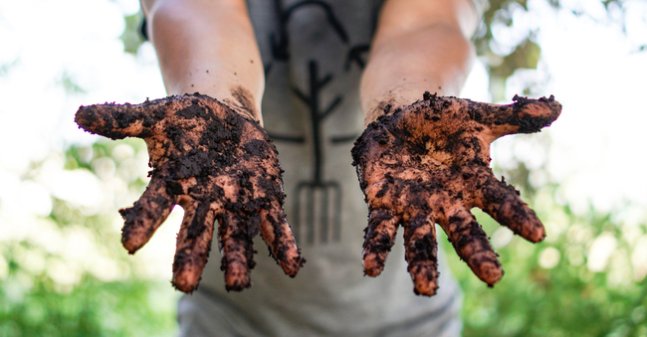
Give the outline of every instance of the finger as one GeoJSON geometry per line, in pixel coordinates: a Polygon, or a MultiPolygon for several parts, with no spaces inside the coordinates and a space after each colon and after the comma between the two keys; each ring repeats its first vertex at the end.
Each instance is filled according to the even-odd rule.
{"type": "Polygon", "coordinates": [[[170,99],[158,99],[160,100],[148,101],[141,104],[120,104],[110,103],[82,106],[78,110],[75,116],[75,122],[81,127],[87,131],[114,139],[121,139],[127,137],[146,137],[152,134],[152,127],[163,118],[169,108],[167,102],[170,103],[170,99]]]}
{"type": "Polygon", "coordinates": [[[394,178],[389,174],[382,174],[383,178],[375,178],[375,180],[382,179],[374,183],[369,184],[363,188],[365,195],[365,199],[368,204],[370,209],[390,209],[397,204],[399,195],[397,195],[394,178]]]}
{"type": "Polygon", "coordinates": [[[404,223],[405,258],[408,263],[408,270],[414,283],[414,292],[420,295],[433,296],[436,292],[438,287],[437,280],[439,274],[437,268],[437,243],[435,237],[435,230],[434,223],[430,216],[420,215],[408,219],[410,220],[404,223]]]}
{"type": "Polygon", "coordinates": [[[249,270],[253,268],[255,264],[253,260],[253,247],[252,236],[248,231],[249,224],[241,223],[237,217],[232,212],[226,211],[219,221],[219,233],[222,252],[221,268],[225,273],[225,285],[227,290],[239,291],[250,286],[249,270]]]}
{"type": "Polygon", "coordinates": [[[217,208],[207,203],[203,203],[196,207],[192,206],[186,207],[184,217],[177,237],[176,250],[173,266],[173,278],[172,283],[175,288],[186,293],[190,293],[197,288],[204,268],[208,260],[214,229],[215,216],[217,208]]]}
{"type": "Polygon", "coordinates": [[[130,254],[134,253],[145,244],[147,243],[159,226],[163,223],[170,213],[175,203],[174,199],[168,191],[165,183],[162,179],[152,178],[149,184],[139,200],[135,202],[133,206],[119,211],[125,221],[122,231],[122,244],[130,254]]]}
{"type": "Polygon", "coordinates": [[[385,209],[375,209],[370,212],[367,229],[365,229],[363,258],[364,264],[364,274],[374,277],[379,275],[384,268],[384,264],[389,253],[394,243],[400,218],[393,215],[392,211],[385,209]]]}
{"type": "Polygon", "coordinates": [[[474,216],[466,209],[459,206],[450,209],[445,216],[440,222],[441,226],[447,234],[449,239],[460,258],[465,261],[470,268],[477,277],[492,287],[503,275],[503,271],[499,262],[496,254],[492,249],[485,233],[477,222],[474,216]]]}
{"type": "Polygon", "coordinates": [[[516,234],[532,242],[541,242],[545,237],[545,229],[535,213],[520,197],[517,190],[512,186],[491,177],[486,182],[482,187],[480,191],[482,197],[477,199],[477,206],[482,209],[501,224],[509,228],[516,234]]]}
{"type": "Polygon", "coordinates": [[[555,100],[553,96],[536,99],[531,99],[514,95],[513,104],[501,105],[474,102],[470,101],[468,105],[468,112],[472,119],[489,127],[495,139],[505,135],[517,133],[532,133],[537,132],[544,127],[548,126],[559,117],[562,107],[560,103],[555,100]]]}
{"type": "Polygon", "coordinates": [[[268,246],[271,255],[281,267],[285,273],[291,277],[295,276],[305,261],[301,256],[294,237],[292,230],[287,222],[285,213],[278,203],[273,203],[270,209],[261,211],[261,236],[268,246]]]}

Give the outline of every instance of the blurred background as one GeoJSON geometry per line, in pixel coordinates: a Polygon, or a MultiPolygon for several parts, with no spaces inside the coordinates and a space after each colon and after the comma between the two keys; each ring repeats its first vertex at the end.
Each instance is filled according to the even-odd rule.
{"type": "MultiPolygon", "coordinates": [[[[485,101],[508,102],[514,94],[537,96],[554,94],[565,106],[561,118],[541,134],[510,136],[495,143],[492,155],[496,174],[517,186],[548,228],[545,242],[532,246],[475,209],[503,262],[507,274],[493,290],[486,287],[451,253],[447,256],[464,290],[464,336],[647,336],[647,165],[645,127],[647,119],[647,0],[492,0],[475,41],[479,57],[462,96],[485,101]]],[[[81,132],[72,121],[78,105],[109,101],[134,102],[165,96],[152,45],[142,42],[137,32],[140,18],[137,0],[0,0],[0,336],[173,336],[176,332],[175,303],[179,295],[169,284],[175,234],[183,212],[178,208],[149,244],[133,257],[121,249],[119,208],[130,206],[147,184],[147,154],[142,140],[111,141],[81,132]]],[[[439,239],[450,250],[443,233],[439,239]]]]}

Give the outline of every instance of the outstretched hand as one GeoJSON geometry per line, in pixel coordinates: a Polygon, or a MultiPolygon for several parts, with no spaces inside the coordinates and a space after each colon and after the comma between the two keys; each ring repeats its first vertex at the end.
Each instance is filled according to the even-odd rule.
{"type": "Polygon", "coordinates": [[[250,286],[249,270],[254,267],[252,240],[259,231],[275,260],[289,276],[295,276],[303,263],[283,209],[284,193],[276,149],[261,126],[252,117],[222,102],[204,95],[195,94],[163,98],[136,105],[103,104],[79,107],[75,121],[85,130],[114,139],[129,137],[143,138],[148,146],[151,181],[140,199],[130,208],[119,210],[125,221],[122,233],[122,244],[132,254],[143,246],[167,217],[175,204],[181,205],[185,212],[177,240],[172,283],[179,291],[190,292],[196,289],[207,261],[214,231],[214,221],[218,220],[219,246],[222,252],[221,268],[225,274],[227,290],[240,290],[250,286]]]}
{"type": "Polygon", "coordinates": [[[437,248],[435,222],[443,228],[457,253],[480,279],[489,285],[496,283],[503,274],[497,255],[492,249],[485,233],[469,210],[478,206],[500,223],[531,242],[540,242],[545,236],[544,228],[534,212],[521,200],[517,191],[511,186],[495,178],[490,167],[489,147],[491,142],[507,134],[536,132],[552,123],[561,113],[561,105],[552,98],[529,99],[515,96],[514,103],[507,105],[493,105],[452,97],[443,97],[425,93],[423,100],[398,109],[394,112],[388,111],[370,124],[355,144],[352,153],[362,188],[369,206],[369,220],[365,235],[363,259],[365,274],[376,277],[383,270],[385,260],[393,244],[398,225],[404,226],[405,254],[415,293],[430,296],[438,289],[437,248]]]}

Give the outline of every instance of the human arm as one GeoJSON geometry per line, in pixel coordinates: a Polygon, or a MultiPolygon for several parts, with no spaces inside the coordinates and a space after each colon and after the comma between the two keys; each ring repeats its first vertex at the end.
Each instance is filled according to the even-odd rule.
{"type": "Polygon", "coordinates": [[[431,296],[437,289],[437,243],[434,223],[438,223],[447,234],[457,253],[480,279],[492,286],[504,274],[484,232],[469,210],[478,206],[516,233],[533,242],[543,240],[544,229],[536,215],[519,197],[513,187],[495,178],[489,166],[489,147],[491,142],[505,134],[537,132],[558,117],[562,107],[552,97],[535,100],[516,98],[513,104],[503,106],[479,103],[464,99],[439,95],[457,94],[466,76],[473,53],[468,37],[476,21],[469,4],[464,0],[423,1],[416,6],[410,1],[392,0],[385,5],[369,61],[362,80],[361,97],[368,127],[353,147],[353,159],[369,208],[369,221],[364,242],[364,271],[369,276],[380,275],[400,224],[404,228],[405,256],[416,293],[431,296]],[[437,91],[438,96],[425,91],[437,91]]]}
{"type": "Polygon", "coordinates": [[[393,107],[407,105],[421,98],[422,92],[431,91],[441,95],[458,95],[469,72],[475,54],[470,39],[478,21],[475,11],[469,0],[388,0],[383,7],[375,36],[373,40],[368,63],[363,73],[360,88],[360,98],[365,117],[366,124],[375,120],[383,111],[385,104],[389,104],[393,107]]]}
{"type": "Polygon", "coordinates": [[[160,68],[168,94],[179,94],[199,92],[251,110],[262,125],[260,105],[264,88],[264,74],[260,54],[244,0],[142,0],[144,13],[147,17],[149,35],[157,53],[160,68]]]}
{"type": "Polygon", "coordinates": [[[122,233],[122,243],[130,253],[134,253],[148,241],[177,203],[184,208],[185,214],[178,234],[173,270],[173,285],[181,291],[190,292],[197,288],[203,269],[206,265],[213,235],[217,234],[227,290],[240,290],[250,286],[249,270],[254,267],[252,239],[259,232],[269,247],[270,253],[288,275],[294,276],[303,262],[283,210],[284,193],[277,152],[260,123],[259,103],[263,88],[263,73],[256,43],[243,0],[201,1],[158,0],[143,2],[149,21],[150,34],[157,51],[166,88],[172,96],[135,105],[103,104],[80,107],[75,121],[86,130],[115,139],[130,137],[144,138],[148,147],[151,181],[141,198],[131,207],[120,211],[125,221],[122,233]],[[213,228],[218,219],[218,229],[213,228]]]}

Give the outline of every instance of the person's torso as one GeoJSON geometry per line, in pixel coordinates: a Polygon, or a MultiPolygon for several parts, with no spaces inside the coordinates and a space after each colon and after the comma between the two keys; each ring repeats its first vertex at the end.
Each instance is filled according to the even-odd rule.
{"type": "Polygon", "coordinates": [[[402,238],[397,239],[382,275],[376,278],[364,277],[361,258],[363,235],[368,212],[352,163],[350,149],[364,128],[358,93],[360,75],[366,61],[381,2],[377,0],[335,0],[321,1],[289,0],[248,0],[249,9],[266,71],[266,89],[262,107],[265,126],[278,149],[287,195],[285,209],[307,263],[294,279],[288,278],[266,252],[265,243],[255,239],[257,265],[251,274],[252,287],[239,293],[226,293],[216,243],[200,287],[239,312],[244,312],[253,327],[244,334],[257,334],[308,336],[314,331],[318,335],[373,335],[415,321],[425,326],[444,319],[443,310],[457,304],[459,298],[457,285],[441,260],[440,293],[431,298],[416,297],[403,257],[402,238]]]}

